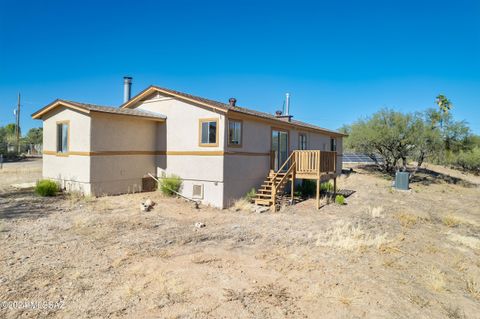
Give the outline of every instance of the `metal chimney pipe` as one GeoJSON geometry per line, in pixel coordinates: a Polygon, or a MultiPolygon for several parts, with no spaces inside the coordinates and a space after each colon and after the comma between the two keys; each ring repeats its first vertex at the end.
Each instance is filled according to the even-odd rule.
{"type": "Polygon", "coordinates": [[[288,93],[286,93],[285,108],[285,115],[287,116],[291,114],[289,114],[290,100],[290,94],[288,93]]]}
{"type": "Polygon", "coordinates": [[[237,100],[234,98],[230,98],[229,100],[229,104],[231,107],[235,107],[236,105],[237,100]]]}
{"type": "Polygon", "coordinates": [[[124,103],[128,102],[131,98],[131,93],[132,77],[126,76],[124,76],[124,103]]]}

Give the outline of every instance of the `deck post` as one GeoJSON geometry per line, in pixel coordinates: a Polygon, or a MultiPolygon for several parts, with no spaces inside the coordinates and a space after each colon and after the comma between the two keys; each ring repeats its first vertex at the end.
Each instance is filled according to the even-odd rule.
{"type": "Polygon", "coordinates": [[[320,178],[317,178],[317,182],[316,197],[316,204],[318,210],[320,207],[320,178]]]}
{"type": "Polygon", "coordinates": [[[272,199],[272,203],[271,210],[272,212],[276,212],[276,187],[274,183],[272,185],[272,195],[271,193],[272,199]]]}
{"type": "Polygon", "coordinates": [[[335,174],[334,181],[334,197],[336,197],[337,189],[337,178],[335,174]]]}
{"type": "MultiPolygon", "coordinates": [[[[295,170],[294,168],[292,172],[291,187],[291,196],[292,206],[294,203],[294,195],[295,179],[295,170]]],[[[295,165],[297,164],[292,164],[295,165]]]]}

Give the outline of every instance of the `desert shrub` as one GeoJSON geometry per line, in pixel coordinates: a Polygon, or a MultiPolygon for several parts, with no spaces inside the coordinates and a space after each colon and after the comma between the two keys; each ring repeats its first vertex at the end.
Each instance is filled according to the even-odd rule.
{"type": "Polygon", "coordinates": [[[251,209],[252,205],[252,200],[250,200],[245,197],[237,200],[236,200],[230,208],[231,210],[236,211],[248,211],[251,209]]]}
{"type": "Polygon", "coordinates": [[[250,202],[252,202],[256,195],[256,190],[255,188],[251,188],[250,191],[249,190],[245,196],[245,199],[250,202]]]}
{"type": "Polygon", "coordinates": [[[470,151],[461,151],[452,161],[454,165],[460,167],[465,170],[468,171],[478,174],[480,173],[480,147],[476,147],[470,151]]]}
{"type": "Polygon", "coordinates": [[[171,175],[169,176],[165,176],[161,178],[159,184],[159,188],[164,195],[169,196],[174,196],[175,192],[179,192],[180,189],[182,184],[182,181],[180,177],[176,175],[171,175]]]}
{"type": "MultiPolygon", "coordinates": [[[[316,193],[316,181],[312,180],[302,180],[302,183],[298,186],[297,187],[297,192],[299,192],[302,196],[307,197],[314,196],[316,193]]],[[[333,190],[333,184],[330,182],[325,182],[321,183],[320,188],[321,192],[332,192],[333,190]]]]}
{"type": "Polygon", "coordinates": [[[453,228],[454,227],[458,227],[456,226],[460,225],[460,220],[454,216],[450,215],[446,215],[442,220],[442,222],[445,226],[453,228]]]}
{"type": "Polygon", "coordinates": [[[35,193],[39,195],[44,197],[47,196],[55,196],[59,190],[59,188],[58,184],[54,181],[44,179],[46,180],[43,180],[37,181],[35,189],[35,193]]]}
{"type": "Polygon", "coordinates": [[[334,188],[333,184],[330,182],[324,182],[323,184],[322,182],[320,188],[322,192],[332,192],[334,188]]]}
{"type": "Polygon", "coordinates": [[[342,195],[337,195],[335,198],[335,203],[336,203],[340,205],[344,205],[345,203],[345,197],[342,195]]]}
{"type": "Polygon", "coordinates": [[[300,194],[302,196],[307,197],[312,196],[315,194],[316,190],[316,184],[314,181],[310,180],[302,180],[301,184],[297,186],[297,190],[300,194]]]}

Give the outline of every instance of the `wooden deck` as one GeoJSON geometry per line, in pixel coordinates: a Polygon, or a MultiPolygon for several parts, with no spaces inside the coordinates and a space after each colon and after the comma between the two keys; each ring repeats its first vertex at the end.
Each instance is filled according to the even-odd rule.
{"type": "Polygon", "coordinates": [[[309,179],[317,181],[316,200],[317,198],[317,208],[320,208],[320,184],[322,178],[334,179],[334,194],[336,191],[336,152],[332,151],[308,150],[294,150],[288,158],[278,170],[277,172],[271,171],[264,183],[258,191],[255,200],[255,204],[262,205],[271,206],[274,211],[276,210],[278,195],[282,194],[288,182],[291,181],[291,198],[294,197],[296,179],[309,179]]]}

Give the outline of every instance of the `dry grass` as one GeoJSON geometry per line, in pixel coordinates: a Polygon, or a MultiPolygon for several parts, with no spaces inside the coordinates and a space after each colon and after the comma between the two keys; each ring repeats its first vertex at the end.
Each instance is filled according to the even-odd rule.
{"type": "Polygon", "coordinates": [[[478,284],[478,282],[473,279],[470,279],[466,280],[466,290],[468,294],[469,294],[475,299],[479,301],[480,301],[480,284],[478,284]]]}
{"type": "Polygon", "coordinates": [[[424,308],[429,306],[430,305],[430,301],[426,299],[421,296],[417,295],[409,295],[408,298],[408,300],[412,303],[416,305],[420,308],[424,308]]]}
{"type": "Polygon", "coordinates": [[[332,228],[326,231],[326,233],[318,238],[316,244],[319,246],[339,248],[352,251],[368,247],[374,247],[378,248],[389,241],[387,240],[388,234],[384,233],[380,234],[372,234],[363,229],[362,225],[354,225],[348,222],[347,223],[339,222],[332,228]]]}
{"type": "Polygon", "coordinates": [[[447,215],[442,219],[442,223],[446,226],[451,228],[459,226],[461,222],[458,218],[452,215],[447,215]]]}
{"type": "Polygon", "coordinates": [[[419,217],[415,215],[408,213],[399,213],[395,215],[395,217],[403,227],[410,228],[417,224],[418,220],[419,222],[419,217]]]}
{"type": "Polygon", "coordinates": [[[385,214],[383,212],[383,207],[381,206],[377,206],[379,207],[368,207],[367,210],[367,214],[371,216],[373,218],[381,218],[385,217],[385,214]]]}
{"type": "Polygon", "coordinates": [[[442,219],[442,223],[446,226],[451,227],[456,227],[460,225],[467,225],[475,227],[480,227],[480,223],[475,220],[474,219],[459,215],[449,214],[442,219]]]}
{"type": "Polygon", "coordinates": [[[468,247],[472,249],[480,249],[480,239],[475,237],[469,236],[465,236],[458,234],[450,232],[448,235],[448,239],[454,242],[456,242],[468,247]]]}
{"type": "Polygon", "coordinates": [[[434,291],[438,292],[442,292],[446,290],[447,280],[444,272],[439,269],[435,267],[431,267],[427,269],[426,270],[426,275],[428,286],[434,291]]]}
{"type": "Polygon", "coordinates": [[[192,257],[191,262],[195,264],[209,264],[214,262],[221,261],[221,259],[214,256],[204,255],[196,255],[192,257]]]}
{"type": "MultiPolygon", "coordinates": [[[[75,194],[48,199],[32,197],[27,191],[13,192],[0,196],[0,211],[7,217],[0,220],[9,233],[0,233],[0,243],[3,249],[2,262],[9,270],[1,274],[0,295],[7,300],[28,299],[55,300],[60,296],[69,297],[65,309],[46,315],[61,318],[73,315],[82,318],[126,317],[173,318],[315,318],[319,316],[345,318],[418,318],[477,318],[479,313],[480,251],[467,246],[476,247],[479,230],[474,225],[479,221],[479,188],[466,188],[456,185],[436,183],[423,187],[421,193],[387,192],[389,182],[369,173],[359,174],[338,180],[339,187],[356,191],[349,199],[349,206],[327,205],[320,210],[315,209],[314,199],[298,203],[281,213],[256,214],[227,212],[203,206],[198,211],[182,200],[162,197],[158,192],[87,199],[75,194]],[[158,203],[149,213],[140,213],[138,205],[147,196],[158,203]],[[458,228],[448,228],[442,224],[442,217],[453,214],[461,222],[458,228]],[[208,226],[199,230],[192,226],[200,220],[208,226]],[[68,210],[69,200],[74,205],[68,210]],[[407,228],[402,227],[397,215],[407,228]]],[[[2,312],[2,318],[41,317],[45,313],[13,311],[2,312]]],[[[249,205],[243,200],[234,209],[246,210],[249,205]]]]}
{"type": "Polygon", "coordinates": [[[444,311],[445,311],[448,318],[453,319],[466,319],[465,313],[457,306],[443,306],[444,311]]]}
{"type": "Polygon", "coordinates": [[[326,295],[323,296],[327,298],[334,300],[345,306],[350,306],[359,298],[351,287],[337,287],[333,289],[326,295]]]}
{"type": "Polygon", "coordinates": [[[246,199],[244,198],[242,198],[235,201],[231,208],[231,210],[236,211],[250,211],[252,207],[252,203],[246,199]]]}

